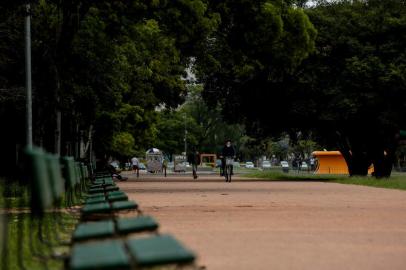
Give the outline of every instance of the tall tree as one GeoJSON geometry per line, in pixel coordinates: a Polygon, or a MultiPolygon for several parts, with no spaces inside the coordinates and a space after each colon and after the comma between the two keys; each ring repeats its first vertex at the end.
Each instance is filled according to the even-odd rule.
{"type": "Polygon", "coordinates": [[[197,60],[200,78],[205,85],[204,97],[208,104],[221,104],[226,118],[238,122],[244,121],[249,129],[253,131],[260,131],[266,126],[259,123],[274,119],[289,110],[289,106],[282,106],[289,100],[284,90],[286,86],[286,79],[309,53],[313,50],[316,31],[302,9],[295,7],[292,2],[263,0],[259,1],[236,1],[231,0],[222,2],[211,1],[209,6],[213,12],[219,13],[221,17],[221,23],[218,29],[206,43],[205,56],[197,60]]]}
{"type": "Polygon", "coordinates": [[[159,113],[159,120],[157,126],[157,139],[156,143],[157,147],[163,150],[170,155],[182,153],[184,149],[184,145],[185,129],[187,133],[186,137],[188,148],[195,147],[202,153],[218,153],[226,139],[231,139],[236,145],[238,149],[241,144],[245,131],[243,125],[233,124],[229,124],[225,122],[222,116],[220,107],[210,109],[204,101],[201,95],[202,89],[202,85],[189,85],[187,98],[185,103],[176,110],[164,110],[159,113]]]}
{"type": "MultiPolygon", "coordinates": [[[[62,118],[62,154],[84,154],[78,149],[90,149],[86,147],[80,147],[79,142],[96,142],[95,148],[99,154],[117,154],[116,146],[118,141],[135,142],[130,148],[136,151],[151,143],[156,135],[156,107],[161,106],[170,108],[178,106],[183,100],[185,93],[185,85],[181,78],[184,74],[190,58],[205,40],[207,35],[216,27],[218,18],[209,14],[204,0],[150,1],[139,0],[109,1],[75,0],[37,0],[32,2],[32,35],[34,111],[34,143],[44,146],[47,150],[52,151],[56,149],[54,142],[61,133],[58,123],[59,114],[62,118]]],[[[24,75],[23,60],[23,1],[11,3],[7,1],[0,4],[1,11],[0,32],[6,39],[0,39],[0,70],[5,72],[0,74],[1,89],[7,91],[15,102],[25,102],[12,89],[22,89],[24,75]]],[[[9,119],[10,114],[15,117],[14,108],[25,108],[23,103],[16,106],[2,108],[0,118],[9,119]]],[[[24,126],[17,129],[11,129],[10,138],[20,138],[15,134],[24,134],[24,126]]],[[[22,113],[21,118],[17,123],[24,123],[22,113]]],[[[24,145],[23,139],[15,144],[24,145]]]]}
{"type": "Polygon", "coordinates": [[[403,101],[406,97],[406,38],[404,34],[406,29],[406,2],[397,0],[380,1],[371,0],[367,1],[343,1],[332,3],[324,2],[306,12],[318,30],[317,47],[316,53],[306,60],[297,73],[293,90],[311,98],[310,102],[304,99],[296,101],[299,108],[305,108],[307,119],[313,119],[312,126],[325,127],[321,131],[322,137],[328,143],[339,148],[347,162],[351,175],[366,175],[369,166],[373,163],[376,177],[390,176],[396,150],[399,130],[405,125],[406,106],[403,101]]]}

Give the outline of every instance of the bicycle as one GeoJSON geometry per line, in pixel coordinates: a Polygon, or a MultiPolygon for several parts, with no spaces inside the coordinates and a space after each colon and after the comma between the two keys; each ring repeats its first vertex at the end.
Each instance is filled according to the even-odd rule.
{"type": "Polygon", "coordinates": [[[231,182],[232,173],[233,171],[233,167],[234,159],[231,157],[226,157],[225,160],[224,177],[225,175],[226,182],[231,182]]]}

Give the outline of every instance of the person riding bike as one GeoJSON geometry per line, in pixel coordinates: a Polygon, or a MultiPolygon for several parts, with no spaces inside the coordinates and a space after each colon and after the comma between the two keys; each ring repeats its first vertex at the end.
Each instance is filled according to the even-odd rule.
{"type": "MultiPolygon", "coordinates": [[[[222,159],[222,170],[225,175],[226,169],[226,159],[228,158],[232,158],[233,160],[236,156],[236,152],[235,149],[232,145],[232,144],[231,140],[227,140],[224,147],[223,147],[220,158],[222,159]]],[[[231,176],[233,173],[233,167],[231,164],[231,176]]],[[[228,181],[227,179],[226,181],[228,181]]]]}

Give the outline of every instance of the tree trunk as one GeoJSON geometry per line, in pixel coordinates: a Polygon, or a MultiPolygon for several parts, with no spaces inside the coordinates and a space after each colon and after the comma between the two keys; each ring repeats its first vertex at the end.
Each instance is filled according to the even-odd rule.
{"type": "Polygon", "coordinates": [[[364,145],[360,141],[356,136],[352,137],[353,136],[342,134],[345,132],[340,132],[336,132],[337,137],[337,141],[338,147],[346,162],[348,167],[349,175],[352,176],[368,176],[368,169],[371,163],[364,145]]]}
{"type": "Polygon", "coordinates": [[[377,178],[385,178],[390,177],[392,169],[393,162],[393,158],[386,156],[379,159],[376,159],[374,162],[374,176],[377,178]]]}
{"type": "Polygon", "coordinates": [[[376,150],[373,155],[374,175],[375,177],[380,178],[387,178],[391,176],[391,174],[393,167],[395,161],[396,155],[395,155],[398,144],[398,141],[395,135],[393,138],[389,138],[388,142],[381,148],[376,149],[376,150]]]}
{"type": "Polygon", "coordinates": [[[350,177],[351,176],[367,176],[368,174],[368,169],[371,163],[370,162],[366,153],[361,151],[348,151],[348,154],[343,154],[347,164],[350,177]]]}
{"type": "Polygon", "coordinates": [[[88,131],[88,135],[86,143],[84,140],[84,136],[81,136],[81,140],[80,147],[81,151],[80,152],[80,157],[81,159],[85,159],[89,150],[90,145],[92,141],[93,127],[91,124],[88,131]]]}
{"type": "Polygon", "coordinates": [[[374,166],[374,171],[373,176],[379,178],[390,177],[395,159],[395,155],[398,143],[398,139],[395,132],[391,129],[379,128],[374,128],[370,129],[366,128],[364,130],[360,130],[342,136],[340,134],[340,149],[347,163],[350,176],[360,175],[365,177],[368,173],[368,169],[372,163],[374,166]]]}

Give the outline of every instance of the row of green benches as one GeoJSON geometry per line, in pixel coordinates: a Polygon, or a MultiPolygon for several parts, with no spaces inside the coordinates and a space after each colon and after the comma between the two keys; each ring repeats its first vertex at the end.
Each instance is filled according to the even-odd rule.
{"type": "Polygon", "coordinates": [[[197,268],[194,263],[195,255],[172,236],[167,234],[159,234],[158,229],[159,225],[153,217],[143,214],[136,202],[129,199],[126,193],[120,190],[109,173],[91,173],[88,167],[81,163],[75,162],[72,157],[60,157],[46,153],[41,149],[35,147],[26,151],[27,162],[31,185],[31,214],[38,218],[44,217],[46,213],[53,213],[60,223],[64,221],[60,217],[60,210],[64,209],[78,220],[69,242],[70,252],[59,256],[65,260],[65,269],[74,270],[115,269],[138,269],[148,267],[165,266],[176,267],[197,268]],[[76,206],[82,204],[80,208],[76,206]],[[124,218],[122,213],[126,214],[124,218]]]}

